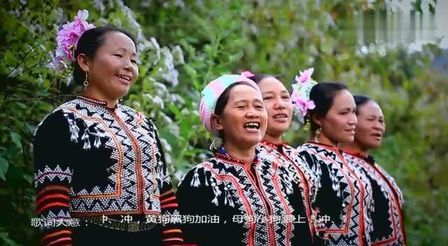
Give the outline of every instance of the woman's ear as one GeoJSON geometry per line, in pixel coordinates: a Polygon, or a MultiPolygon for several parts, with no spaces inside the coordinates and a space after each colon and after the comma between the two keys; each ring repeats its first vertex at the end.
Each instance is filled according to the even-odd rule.
{"type": "Polygon", "coordinates": [[[211,118],[211,126],[213,130],[220,131],[224,129],[221,118],[217,115],[215,114],[213,114],[211,118]]]}
{"type": "Polygon", "coordinates": [[[321,117],[318,117],[318,116],[314,114],[314,115],[311,116],[312,121],[320,127],[322,127],[322,121],[321,117]]]}
{"type": "Polygon", "coordinates": [[[89,68],[90,60],[84,53],[82,53],[78,55],[77,58],[76,58],[79,65],[81,69],[85,72],[89,72],[89,68]]]}

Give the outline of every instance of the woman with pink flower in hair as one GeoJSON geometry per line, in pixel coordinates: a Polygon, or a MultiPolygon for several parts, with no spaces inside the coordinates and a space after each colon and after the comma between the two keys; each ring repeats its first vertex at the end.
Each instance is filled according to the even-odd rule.
{"type": "Polygon", "coordinates": [[[339,147],[340,143],[351,142],[354,138],[357,119],[355,112],[356,105],[352,95],[346,86],[340,83],[329,82],[317,83],[309,76],[305,79],[300,79],[293,85],[294,91],[292,95],[294,104],[301,124],[310,124],[310,141],[296,148],[301,162],[312,170],[312,180],[315,191],[311,193],[310,200],[312,216],[316,233],[324,245],[370,245],[369,235],[370,223],[368,211],[371,207],[372,190],[369,181],[348,164],[339,147]]]}
{"type": "Polygon", "coordinates": [[[41,245],[90,245],[94,236],[105,245],[120,245],[124,243],[131,245],[181,245],[183,240],[181,231],[178,225],[169,221],[163,224],[157,222],[161,216],[176,215],[178,207],[156,128],[150,119],[133,109],[119,103],[119,99],[125,95],[138,75],[138,57],[135,39],[127,31],[111,26],[94,27],[86,22],[88,12],[84,10],[79,12],[74,22],[64,25],[57,38],[58,46],[54,67],[61,69],[72,63],[74,67],[74,81],[83,86],[82,93],[78,97],[59,106],[40,123],[35,133],[34,146],[34,154],[36,198],[36,209],[41,221],[44,234],[41,241],[41,245]]]}

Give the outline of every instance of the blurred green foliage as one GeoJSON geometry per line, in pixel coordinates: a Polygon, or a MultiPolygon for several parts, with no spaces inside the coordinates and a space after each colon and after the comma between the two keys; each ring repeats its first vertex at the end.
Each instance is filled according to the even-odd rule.
{"type": "MultiPolygon", "coordinates": [[[[289,84],[297,72],[311,66],[315,67],[315,79],[319,81],[345,81],[355,94],[367,94],[379,102],[386,116],[387,132],[382,148],[374,153],[377,159],[396,179],[405,196],[406,226],[410,245],[448,245],[447,207],[448,197],[447,165],[448,133],[448,113],[446,109],[448,78],[433,69],[430,64],[435,56],[443,55],[438,47],[428,44],[420,52],[410,53],[404,46],[383,51],[360,52],[355,33],[346,31],[354,27],[349,20],[360,11],[384,10],[387,1],[345,0],[320,1],[308,0],[246,1],[232,0],[212,1],[203,0],[99,1],[83,2],[77,1],[27,1],[9,0],[2,4],[0,30],[0,121],[0,245],[34,245],[38,240],[38,231],[30,226],[31,217],[35,217],[33,204],[34,198],[32,156],[32,134],[40,120],[55,107],[78,93],[80,89],[71,83],[70,69],[61,73],[49,68],[58,28],[73,18],[78,9],[89,9],[89,21],[97,25],[109,23],[126,28],[137,35],[141,60],[139,78],[123,102],[143,112],[154,119],[159,129],[173,176],[177,182],[186,170],[208,154],[209,136],[199,122],[197,111],[200,91],[206,83],[215,77],[228,72],[238,73],[247,69],[255,72],[281,75],[285,84],[289,84]]],[[[294,123],[286,137],[292,145],[297,146],[307,139],[307,132],[294,123]]]]}

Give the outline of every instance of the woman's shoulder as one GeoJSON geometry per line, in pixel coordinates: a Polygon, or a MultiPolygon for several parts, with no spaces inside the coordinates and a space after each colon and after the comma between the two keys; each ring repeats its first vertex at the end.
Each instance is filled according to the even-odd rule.
{"type": "Polygon", "coordinates": [[[59,119],[64,116],[77,110],[79,107],[76,106],[80,104],[80,99],[72,99],[61,104],[54,108],[53,111],[47,114],[40,123],[39,125],[45,122],[50,121],[57,119],[59,119]]]}
{"type": "Polygon", "coordinates": [[[336,156],[340,150],[336,147],[319,143],[309,142],[308,142],[301,145],[296,148],[300,155],[308,154],[313,155],[332,156],[336,156]]]}
{"type": "Polygon", "coordinates": [[[120,103],[118,107],[119,107],[121,111],[125,113],[136,117],[140,117],[146,119],[146,120],[150,120],[150,118],[146,116],[143,112],[137,110],[129,106],[121,104],[120,103]]]}
{"type": "Polygon", "coordinates": [[[296,157],[298,154],[298,148],[295,148],[290,145],[286,144],[283,144],[283,150],[286,155],[290,157],[296,157]]]}
{"type": "Polygon", "coordinates": [[[317,145],[310,143],[305,143],[301,145],[300,145],[295,149],[297,154],[302,157],[307,156],[311,156],[315,155],[319,152],[323,151],[324,150],[317,145]]]}
{"type": "Polygon", "coordinates": [[[198,187],[209,184],[209,180],[213,177],[214,177],[214,173],[215,172],[211,171],[213,163],[211,162],[213,158],[212,158],[195,165],[188,170],[186,172],[181,180],[180,184],[179,182],[179,187],[198,187]]]}
{"type": "Polygon", "coordinates": [[[208,159],[203,161],[191,167],[187,172],[188,173],[197,173],[195,172],[203,173],[207,171],[208,170],[213,169],[215,164],[217,163],[215,159],[216,158],[210,158],[208,159]]]}
{"type": "Polygon", "coordinates": [[[76,98],[65,102],[54,108],[51,112],[44,116],[41,122],[37,126],[33,135],[37,135],[38,131],[49,130],[53,132],[57,132],[61,130],[67,130],[71,129],[76,128],[76,120],[82,120],[82,117],[77,117],[76,114],[77,113],[83,114],[81,113],[84,104],[80,99],[76,98]]]}
{"type": "Polygon", "coordinates": [[[146,116],[143,112],[137,110],[129,106],[120,104],[119,107],[121,112],[134,119],[138,122],[144,122],[147,124],[151,127],[157,130],[156,128],[157,128],[155,124],[154,125],[154,120],[150,117],[146,116]]]}
{"type": "Polygon", "coordinates": [[[310,149],[314,149],[320,146],[317,145],[309,142],[306,142],[300,145],[296,148],[297,151],[301,151],[310,149]]]}
{"type": "Polygon", "coordinates": [[[35,130],[34,135],[36,135],[39,130],[45,128],[53,128],[55,127],[64,125],[68,123],[64,115],[63,109],[60,106],[56,108],[51,112],[44,116],[44,117],[38,124],[35,130]]]}

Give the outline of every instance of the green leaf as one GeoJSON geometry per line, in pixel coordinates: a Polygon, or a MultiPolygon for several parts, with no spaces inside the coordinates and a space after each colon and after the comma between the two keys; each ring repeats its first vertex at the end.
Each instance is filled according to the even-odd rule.
{"type": "Polygon", "coordinates": [[[10,135],[12,140],[15,144],[18,149],[19,149],[21,153],[23,149],[22,150],[21,137],[21,136],[15,132],[11,132],[10,135]]]}
{"type": "Polygon", "coordinates": [[[429,3],[428,2],[428,7],[431,14],[435,14],[435,6],[433,4],[429,3]]]}
{"type": "Polygon", "coordinates": [[[32,184],[34,179],[33,175],[31,174],[23,174],[22,178],[23,177],[29,184],[32,184]]]}
{"type": "Polygon", "coordinates": [[[8,189],[0,188],[0,196],[12,194],[10,193],[14,192],[10,189],[8,189]]]}
{"type": "Polygon", "coordinates": [[[9,166],[9,162],[4,158],[0,156],[0,179],[4,180],[5,182],[6,180],[6,174],[8,170],[9,166]]]}

